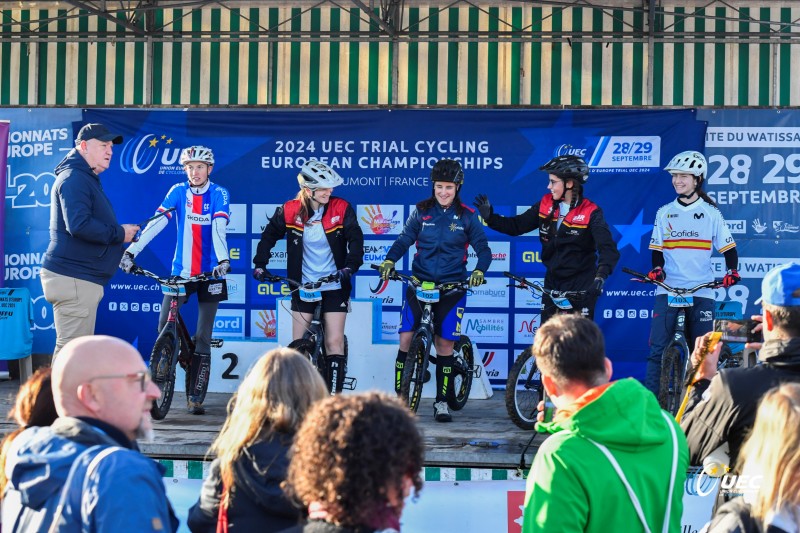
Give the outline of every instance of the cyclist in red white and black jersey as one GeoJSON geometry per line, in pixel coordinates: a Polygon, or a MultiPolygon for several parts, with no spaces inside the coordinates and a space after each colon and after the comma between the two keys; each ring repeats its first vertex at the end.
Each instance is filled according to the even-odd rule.
{"type": "MultiPolygon", "coordinates": [[[[604,283],[615,267],[620,255],[604,217],[602,209],[583,195],[583,186],[588,181],[589,167],[582,158],[572,155],[553,157],[539,169],[549,174],[548,193],[524,213],[513,217],[505,217],[495,213],[486,195],[478,195],[474,204],[479,210],[484,222],[492,229],[516,237],[538,228],[542,249],[542,261],[546,269],[544,287],[551,290],[574,291],[590,290],[588,297],[571,302],[574,308],[592,319],[597,298],[601,294],[604,283]]],[[[551,299],[545,297],[542,302],[541,325],[554,315],[557,309],[551,299]]]]}
{"type": "MultiPolygon", "coordinates": [[[[337,172],[324,163],[311,159],[302,166],[297,178],[300,186],[297,196],[277,209],[262,233],[253,261],[254,265],[253,277],[261,282],[272,276],[266,268],[270,258],[270,251],[280,239],[287,237],[287,277],[305,284],[337,272],[341,281],[325,284],[321,288],[325,334],[326,366],[328,376],[336,375],[336,382],[332,388],[336,392],[341,392],[344,383],[346,363],[344,330],[346,315],[350,310],[351,277],[363,263],[363,234],[352,206],[342,198],[332,196],[333,188],[344,182],[337,172]]],[[[301,339],[311,321],[316,304],[301,301],[297,293],[293,291],[291,303],[293,314],[293,340],[301,339]]]]}

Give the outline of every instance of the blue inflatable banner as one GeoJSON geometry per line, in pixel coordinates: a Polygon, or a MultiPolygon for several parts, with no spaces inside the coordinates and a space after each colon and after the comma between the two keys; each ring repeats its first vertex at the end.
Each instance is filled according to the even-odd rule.
{"type": "MultiPolygon", "coordinates": [[[[556,154],[575,154],[586,158],[592,169],[584,194],[602,208],[622,256],[597,305],[596,318],[604,332],[617,376],[643,377],[653,299],[650,287],[634,283],[618,269],[623,266],[646,272],[650,267],[649,240],[657,208],[675,198],[669,175],[661,169],[677,151],[703,148],[705,140],[711,168],[707,189],[718,202],[738,241],[745,284],[718,292],[717,298],[739,300],[751,311],[768,257],[796,258],[797,186],[798,164],[788,145],[779,150],[762,146],[716,145],[710,135],[717,131],[724,143],[734,128],[791,129],[796,119],[780,124],[776,115],[741,112],[735,115],[687,110],[365,110],[339,111],[91,110],[4,110],[12,122],[9,143],[5,275],[7,286],[29,286],[36,306],[35,352],[50,352],[54,344],[51,309],[43,300],[37,272],[48,240],[49,191],[53,169],[70,147],[83,122],[100,122],[124,137],[101,180],[121,223],[135,223],[150,217],[172,185],[186,178],[178,160],[181,148],[198,143],[213,148],[216,162],[210,179],[229,189],[232,207],[228,236],[233,271],[229,278],[229,300],[220,306],[214,336],[276,340],[276,305],[289,291],[278,283],[259,283],[251,278],[252,259],[260,234],[276,207],[297,194],[297,169],[311,157],[335,167],[345,181],[334,193],[353,204],[365,234],[365,267],[356,275],[353,297],[380,299],[383,305],[382,339],[395,342],[402,295],[400,284],[382,283],[368,264],[381,262],[415,204],[431,194],[430,168],[440,157],[458,158],[466,171],[462,199],[469,206],[477,193],[487,194],[499,214],[514,215],[527,209],[547,193],[547,175],[537,168],[556,154]],[[742,174],[748,161],[748,180],[742,174]]],[[[530,343],[537,328],[542,301],[508,287],[505,270],[536,280],[543,277],[538,236],[534,233],[514,238],[486,229],[494,257],[485,285],[469,295],[462,330],[479,344],[484,365],[494,385],[501,386],[516,355],[530,343]]],[[[97,331],[126,338],[148,354],[155,339],[161,296],[158,285],[119,271],[107,287],[98,315],[97,331]]],[[[137,264],[157,273],[168,273],[175,248],[174,223],[137,256],[137,264]]],[[[269,268],[279,273],[286,265],[285,242],[275,247],[269,268]]],[[[189,324],[195,320],[191,305],[186,307],[189,324]]],[[[397,266],[408,270],[409,256],[397,266]]]]}

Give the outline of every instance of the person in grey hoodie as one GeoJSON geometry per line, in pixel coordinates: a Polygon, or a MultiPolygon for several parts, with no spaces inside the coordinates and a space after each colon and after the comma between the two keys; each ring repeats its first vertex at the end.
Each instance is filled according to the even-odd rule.
{"type": "Polygon", "coordinates": [[[56,180],[51,190],[50,239],[40,274],[45,299],[53,306],[55,327],[57,337],[54,358],[70,339],[94,333],[98,305],[104,294],[104,286],[114,274],[122,256],[124,243],[132,242],[139,229],[139,225],[118,223],[111,203],[103,190],[99,175],[109,167],[112,155],[112,145],[122,143],[122,136],[112,133],[103,124],[87,124],[81,128],[76,139],[76,145],[55,168],[56,180]]]}

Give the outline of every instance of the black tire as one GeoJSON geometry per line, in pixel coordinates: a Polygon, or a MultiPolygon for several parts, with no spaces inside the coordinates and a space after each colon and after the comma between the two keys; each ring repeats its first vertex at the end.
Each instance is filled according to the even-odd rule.
{"type": "MultiPolygon", "coordinates": [[[[303,338],[292,341],[288,346],[288,348],[296,350],[307,357],[312,364],[314,364],[313,356],[315,348],[315,344],[311,339],[303,338]]],[[[317,361],[316,367],[322,376],[326,381],[327,386],[326,371],[324,358],[324,354],[319,354],[317,361]]]]}
{"type": "Polygon", "coordinates": [[[661,408],[675,415],[679,408],[682,400],[684,384],[683,381],[684,371],[684,366],[682,363],[682,349],[678,346],[673,344],[667,347],[662,356],[661,370],[658,399],[661,408]]]}
{"type": "Polygon", "coordinates": [[[524,350],[517,358],[510,369],[506,384],[505,397],[505,404],[510,419],[519,427],[526,430],[532,430],[537,422],[538,408],[539,402],[543,400],[543,387],[540,373],[530,347],[524,350]]]}
{"type": "Polygon", "coordinates": [[[164,419],[169,411],[173,397],[175,384],[177,355],[175,351],[175,339],[173,333],[166,333],[158,337],[151,353],[150,362],[150,375],[152,380],[158,387],[161,392],[160,397],[152,402],[150,413],[153,419],[158,420],[164,419]],[[161,372],[158,371],[161,366],[161,372]]]}
{"type": "Polygon", "coordinates": [[[419,406],[424,380],[424,370],[428,349],[427,341],[424,336],[418,336],[412,340],[404,366],[402,375],[400,397],[404,403],[408,406],[411,411],[416,412],[419,406]]]}
{"type": "Polygon", "coordinates": [[[467,402],[471,389],[473,379],[474,355],[474,351],[472,343],[469,337],[462,335],[458,341],[454,344],[454,350],[452,396],[448,398],[447,402],[449,407],[455,411],[461,410],[467,402]]]}

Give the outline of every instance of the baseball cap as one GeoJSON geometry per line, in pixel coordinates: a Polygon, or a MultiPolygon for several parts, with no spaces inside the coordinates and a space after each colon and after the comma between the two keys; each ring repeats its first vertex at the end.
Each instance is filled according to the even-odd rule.
{"type": "Polygon", "coordinates": [[[800,306],[800,264],[794,263],[788,263],[779,266],[769,271],[763,279],[762,284],[762,296],[754,303],[757,305],[764,303],[781,307],[800,306]]]}
{"type": "Polygon", "coordinates": [[[95,139],[105,142],[111,141],[115,144],[120,144],[124,141],[122,136],[111,132],[102,124],[96,123],[91,123],[83,126],[80,130],[76,139],[77,142],[95,139]]]}

